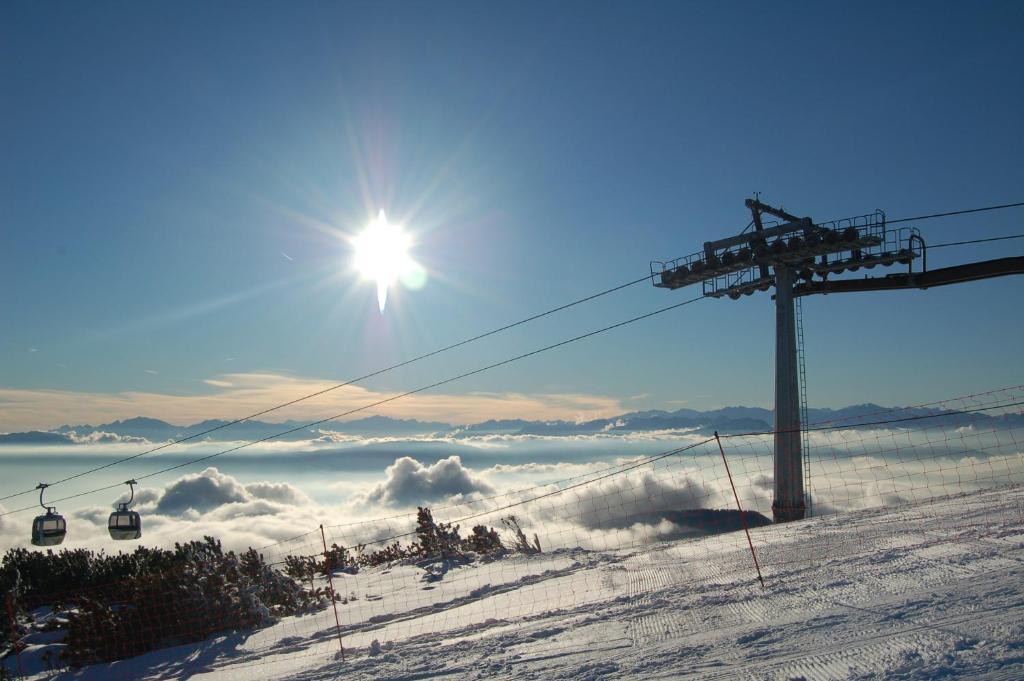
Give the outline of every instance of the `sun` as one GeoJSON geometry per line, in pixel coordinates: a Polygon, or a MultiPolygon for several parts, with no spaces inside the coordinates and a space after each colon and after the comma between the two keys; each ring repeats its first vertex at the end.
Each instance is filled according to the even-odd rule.
{"type": "Polygon", "coordinates": [[[382,209],[377,218],[366,227],[363,232],[351,240],[354,251],[354,266],[363,278],[376,282],[379,309],[382,314],[385,309],[389,287],[401,278],[408,277],[420,268],[410,256],[411,239],[399,225],[390,224],[382,209]]]}

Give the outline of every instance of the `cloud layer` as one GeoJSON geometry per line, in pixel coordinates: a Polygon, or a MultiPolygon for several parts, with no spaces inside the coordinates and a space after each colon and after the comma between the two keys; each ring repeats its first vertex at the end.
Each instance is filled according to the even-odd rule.
{"type": "MultiPolygon", "coordinates": [[[[165,486],[137,488],[134,506],[144,517],[144,544],[164,546],[209,534],[218,537],[230,548],[265,547],[268,556],[321,551],[318,527],[324,523],[329,540],[349,546],[402,535],[414,529],[416,505],[431,506],[437,519],[462,524],[464,532],[477,523],[502,529],[501,519],[514,514],[531,537],[536,532],[544,547],[622,548],[693,533],[687,509],[734,509],[733,496],[719,458],[710,450],[690,456],[671,457],[626,471],[616,468],[636,465],[637,459],[624,458],[613,462],[566,462],[547,464],[493,464],[469,467],[456,455],[427,464],[405,455],[396,459],[374,480],[324,480],[324,486],[337,494],[336,500],[315,502],[295,485],[277,481],[244,482],[213,467],[174,479],[165,486]],[[300,540],[278,544],[299,534],[300,540]]],[[[1011,450],[994,456],[893,457],[859,456],[816,461],[813,480],[814,506],[818,513],[897,505],[1004,484],[1024,482],[1024,455],[1011,450]]],[[[732,471],[743,508],[769,515],[772,494],[771,455],[730,455],[732,471]]],[[[136,543],[112,544],[106,532],[106,520],[112,506],[96,505],[73,509],[61,508],[69,520],[68,548],[83,546],[104,550],[131,549],[136,543]]],[[[27,544],[31,514],[0,517],[0,548],[27,544]]]]}

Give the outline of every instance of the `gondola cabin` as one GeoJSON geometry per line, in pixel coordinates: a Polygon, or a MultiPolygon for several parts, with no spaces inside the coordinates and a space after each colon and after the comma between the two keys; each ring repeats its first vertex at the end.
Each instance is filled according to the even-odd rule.
{"type": "Polygon", "coordinates": [[[112,539],[119,540],[132,540],[139,539],[142,534],[141,519],[140,514],[134,511],[128,510],[128,503],[120,503],[117,510],[110,514],[108,522],[108,530],[112,539]]]}
{"type": "Polygon", "coordinates": [[[33,520],[31,543],[36,546],[50,546],[62,543],[66,535],[66,522],[63,516],[56,513],[54,509],[50,508],[45,515],[38,516],[33,520]]]}

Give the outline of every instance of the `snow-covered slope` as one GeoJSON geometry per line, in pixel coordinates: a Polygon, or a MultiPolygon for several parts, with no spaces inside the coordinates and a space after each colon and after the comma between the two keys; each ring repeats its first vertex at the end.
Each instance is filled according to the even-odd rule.
{"type": "MultiPolygon", "coordinates": [[[[760,588],[743,533],[654,544],[639,550],[611,552],[563,550],[532,556],[512,556],[490,562],[436,566],[430,576],[420,567],[406,566],[335,576],[335,586],[347,599],[338,608],[347,659],[341,660],[332,608],[306,616],[287,618],[267,629],[151,653],[131,660],[58,675],[78,679],[191,679],[195,681],[463,678],[700,678],[841,679],[1024,678],[1024,488],[1008,487],[898,507],[834,515],[751,530],[766,585],[760,588]]],[[[40,670],[47,641],[41,639],[21,656],[26,669],[40,670]]]]}

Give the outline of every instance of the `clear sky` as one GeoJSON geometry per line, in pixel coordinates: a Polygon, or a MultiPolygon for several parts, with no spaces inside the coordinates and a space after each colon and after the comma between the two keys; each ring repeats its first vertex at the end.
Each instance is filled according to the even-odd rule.
{"type": "MultiPolygon", "coordinates": [[[[643,275],[650,260],[676,257],[747,226],[743,200],[758,190],[764,200],[821,220],[884,209],[892,218],[1023,200],[1024,6],[1017,2],[529,3],[7,2],[0,9],[0,388],[4,431],[139,414],[187,421],[209,404],[211,417],[232,416],[311,386],[343,380],[643,275]],[[372,284],[357,277],[348,240],[382,210],[411,234],[428,279],[420,290],[394,288],[383,316],[372,284]]],[[[446,420],[451,414],[557,416],[638,409],[772,404],[773,309],[767,293],[738,300],[710,300],[447,387],[434,401],[387,412],[446,420]]],[[[811,405],[924,402],[1024,382],[1021,358],[1023,277],[930,290],[811,298],[804,303],[811,405]]],[[[638,287],[366,383],[373,395],[411,388],[681,300],[697,292],[638,287]]],[[[931,243],[1024,232],[1024,210],[920,222],[931,243]]],[[[930,253],[932,266],[1024,253],[1024,241],[930,253]]]]}

